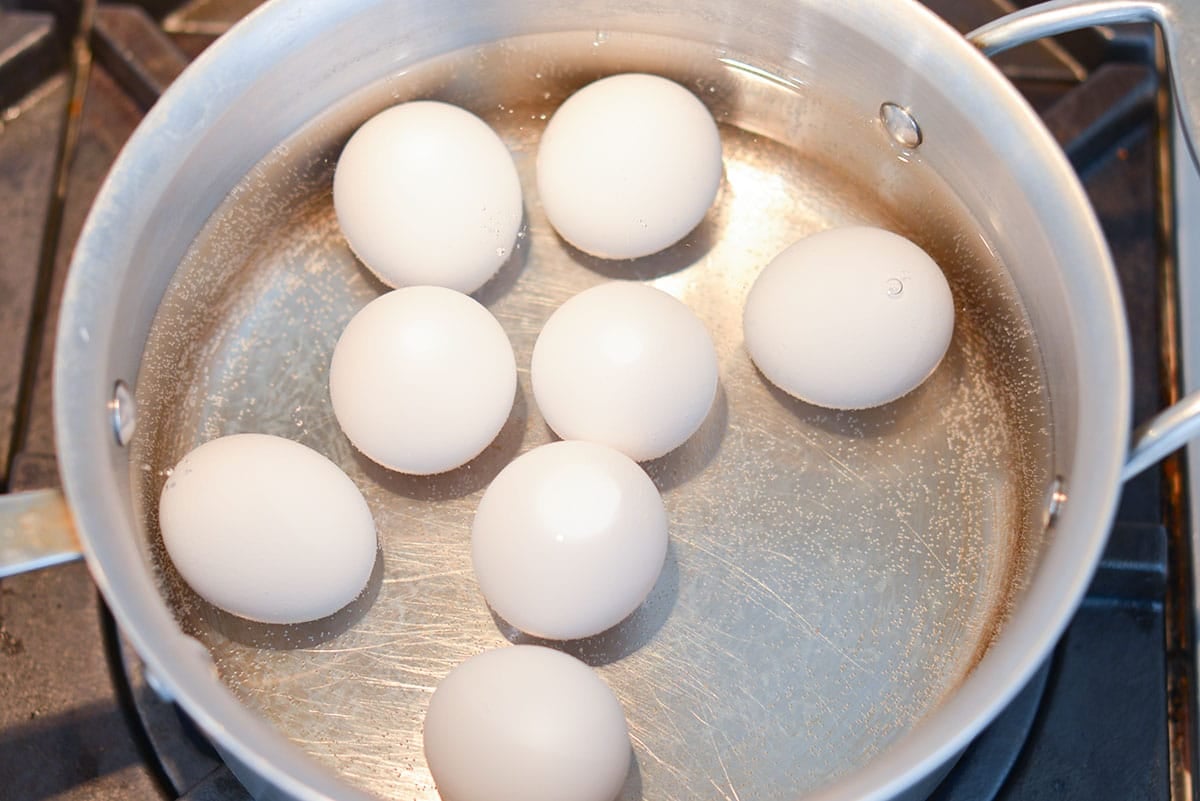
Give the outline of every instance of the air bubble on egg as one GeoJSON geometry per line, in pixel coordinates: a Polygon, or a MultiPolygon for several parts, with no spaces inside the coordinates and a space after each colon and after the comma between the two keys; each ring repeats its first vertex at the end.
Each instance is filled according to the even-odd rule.
{"type": "Polygon", "coordinates": [[[918,245],[897,234],[874,227],[855,226],[829,230],[804,238],[783,251],[759,274],[746,300],[743,320],[745,343],[750,356],[766,378],[791,395],[817,406],[842,409],[860,409],[882,405],[910,393],[933,373],[949,347],[954,325],[953,295],[939,266],[918,245]]]}
{"type": "Polygon", "coordinates": [[[437,101],[413,101],[389,108],[367,121],[349,140],[339,158],[334,175],[333,198],[337,219],[354,253],[388,286],[437,285],[469,293],[481,287],[504,264],[503,250],[511,249],[523,216],[521,188],[516,168],[505,144],[488,125],[465,109],[437,101]]]}

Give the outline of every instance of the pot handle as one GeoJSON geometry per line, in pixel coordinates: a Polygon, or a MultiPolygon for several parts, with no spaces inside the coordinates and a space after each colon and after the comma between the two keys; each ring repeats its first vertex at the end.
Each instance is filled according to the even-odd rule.
{"type": "Polygon", "coordinates": [[[1193,163],[1200,169],[1197,138],[1200,134],[1200,4],[1192,0],[1051,0],[1002,17],[969,33],[966,38],[988,56],[1028,42],[1082,28],[1123,23],[1154,22],[1163,33],[1173,94],[1193,163]]]}
{"type": "Polygon", "coordinates": [[[1148,420],[1134,431],[1131,446],[1121,475],[1122,481],[1128,481],[1143,471],[1200,435],[1200,391],[1195,391],[1148,420]]]}
{"type": "Polygon", "coordinates": [[[79,559],[82,553],[71,515],[62,492],[56,488],[0,495],[0,578],[79,559]]]}
{"type": "MultiPolygon", "coordinates": [[[[1197,136],[1200,131],[1200,31],[1200,4],[1194,0],[1050,0],[1013,13],[983,26],[968,34],[967,39],[989,56],[1028,42],[1085,27],[1134,22],[1151,22],[1159,26],[1165,41],[1174,99],[1180,114],[1181,126],[1195,165],[1200,169],[1200,159],[1197,155],[1197,136]]],[[[1164,410],[1137,428],[1132,435],[1131,447],[1122,471],[1122,480],[1126,482],[1200,434],[1200,390],[1164,410]]]]}

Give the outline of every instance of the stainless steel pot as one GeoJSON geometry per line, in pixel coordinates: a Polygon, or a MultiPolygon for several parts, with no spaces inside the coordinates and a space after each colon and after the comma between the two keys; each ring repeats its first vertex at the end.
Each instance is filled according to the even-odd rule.
{"type": "MultiPolygon", "coordinates": [[[[1073,171],[1034,113],[978,50],[914,2],[842,2],[418,2],[278,0],[255,13],[200,57],[146,117],[112,170],[78,245],[63,304],[56,360],[56,423],[63,482],[90,568],[118,621],[162,689],[192,715],[257,797],[302,799],[432,794],[419,753],[420,710],[431,686],[460,658],[513,637],[488,616],[463,565],[466,524],[484,482],[508,457],[547,438],[524,392],[494,454],[431,485],[385,475],[356,457],[329,418],[323,381],[328,349],[350,313],[377,292],[332,228],[327,179],[341,143],[365,117],[400,98],[433,95],[475,105],[545,89],[544,101],[477,108],[513,146],[528,193],[540,113],[595,74],[618,69],[655,69],[690,82],[723,122],[727,184],[716,210],[685,245],[630,268],[587,260],[557,241],[527,193],[527,238],[499,279],[481,292],[526,359],[538,326],[557,302],[606,276],[651,279],[688,300],[721,341],[723,394],[703,430],[685,449],[647,466],[668,500],[674,545],[663,580],[642,612],[610,634],[566,647],[596,665],[626,703],[639,765],[625,796],[804,797],[826,800],[919,797],[1041,664],[1082,596],[1105,539],[1121,480],[1181,443],[1197,420],[1197,401],[1169,410],[1140,436],[1127,462],[1129,371],[1126,326],[1106,245],[1073,171]],[[384,553],[371,594],[339,618],[287,631],[251,626],[204,607],[175,577],[159,546],[153,505],[165,470],[198,441],[245,428],[290,434],[327,452],[364,488],[380,526],[384,553]],[[916,393],[875,413],[831,414],[780,397],[757,377],[739,345],[740,296],[764,261],[796,235],[844,221],[870,221],[907,232],[932,251],[949,274],[961,315],[948,362],[916,393]],[[477,55],[425,69],[416,65],[466,47],[477,55]]],[[[1076,21],[1113,21],[1116,6],[1173,23],[1165,4],[1074,3],[1076,21]]],[[[979,36],[998,47],[1045,31],[1025,18],[979,36]]],[[[1062,10],[1040,20],[1060,29],[1062,10]]]]}

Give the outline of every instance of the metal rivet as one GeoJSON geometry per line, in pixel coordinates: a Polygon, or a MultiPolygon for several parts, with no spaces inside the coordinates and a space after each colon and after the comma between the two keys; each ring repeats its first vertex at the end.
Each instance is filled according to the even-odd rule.
{"type": "Polygon", "coordinates": [[[901,146],[910,149],[914,149],[920,146],[923,140],[921,129],[909,110],[897,104],[890,102],[885,102],[880,106],[879,118],[893,140],[901,146]]]}
{"type": "Polygon", "coordinates": [[[124,446],[128,444],[134,433],[136,426],[136,406],[133,395],[124,381],[118,379],[114,385],[113,395],[108,405],[115,438],[118,444],[124,446]]]}
{"type": "Polygon", "coordinates": [[[1065,488],[1064,480],[1060,477],[1056,477],[1050,484],[1046,492],[1044,504],[1044,515],[1043,524],[1046,529],[1053,527],[1068,497],[1065,488]]]}

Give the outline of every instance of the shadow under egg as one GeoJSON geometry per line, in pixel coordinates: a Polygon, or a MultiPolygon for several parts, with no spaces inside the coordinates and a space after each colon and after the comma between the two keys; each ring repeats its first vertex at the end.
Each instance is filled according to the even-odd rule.
{"type": "Polygon", "coordinates": [[[512,644],[540,645],[566,653],[593,667],[598,667],[616,662],[636,652],[650,643],[668,620],[678,598],[680,583],[680,570],[675,545],[670,541],[662,569],[654,586],[642,604],[622,621],[607,630],[591,636],[572,640],[554,640],[532,636],[514,626],[499,615],[489,606],[489,611],[501,635],[512,644]]]}
{"type": "Polygon", "coordinates": [[[934,407],[933,398],[947,398],[962,379],[963,367],[961,355],[952,347],[932,374],[916,387],[901,397],[882,405],[860,409],[836,409],[815,405],[791,395],[773,383],[755,366],[755,373],[773,399],[804,424],[838,437],[859,440],[872,440],[894,435],[911,425],[912,419],[928,416],[934,407]]]}
{"type": "MultiPolygon", "coordinates": [[[[495,273],[480,286],[468,294],[484,306],[489,306],[510,292],[518,281],[529,259],[530,252],[528,214],[523,207],[521,220],[515,240],[508,249],[507,258],[500,264],[495,273]]],[[[357,254],[342,235],[338,243],[332,246],[341,250],[341,259],[353,262],[360,276],[378,296],[410,285],[392,286],[383,281],[357,254]]]]}
{"type": "Polygon", "coordinates": [[[212,630],[239,644],[253,647],[284,651],[314,647],[343,634],[359,622],[374,604],[382,587],[385,564],[383,552],[378,548],[372,571],[362,591],[344,607],[330,615],[316,620],[286,624],[267,623],[246,619],[223,610],[197,597],[198,603],[208,606],[203,614],[212,630]]]}
{"type": "Polygon", "coordinates": [[[718,382],[713,402],[705,419],[697,430],[682,444],[663,456],[640,463],[662,494],[676,488],[697,476],[716,458],[728,429],[729,415],[728,396],[722,383],[718,382]]]}
{"type": "Polygon", "coordinates": [[[368,479],[383,490],[415,500],[430,501],[445,501],[469,496],[487,487],[499,472],[516,457],[524,441],[529,411],[524,392],[518,382],[513,405],[508,418],[497,435],[479,455],[460,467],[435,475],[417,475],[402,473],[385,467],[372,460],[356,448],[352,452],[357,466],[368,479]]]}
{"type": "Polygon", "coordinates": [[[631,755],[629,768],[625,782],[620,792],[614,801],[643,801],[643,785],[640,767],[637,756],[636,749],[633,749],[631,743],[631,755]]]}
{"type": "Polygon", "coordinates": [[[717,198],[701,222],[679,241],[650,255],[631,259],[608,259],[595,256],[578,249],[559,235],[558,240],[570,259],[585,269],[611,280],[630,280],[649,281],[679,272],[704,259],[720,240],[727,216],[721,203],[721,194],[726,191],[726,183],[723,177],[717,198]]]}
{"type": "Polygon", "coordinates": [[[531,251],[527,210],[523,209],[521,222],[507,258],[498,269],[496,273],[470,295],[484,306],[489,307],[509,293],[517,284],[529,259],[531,251]]]}

